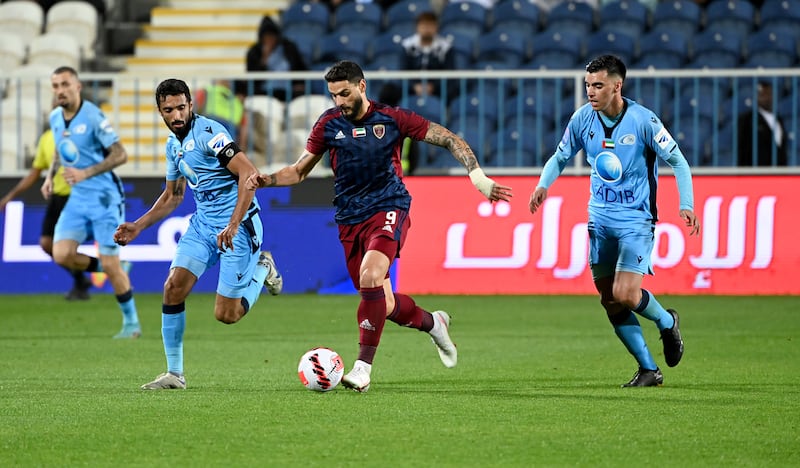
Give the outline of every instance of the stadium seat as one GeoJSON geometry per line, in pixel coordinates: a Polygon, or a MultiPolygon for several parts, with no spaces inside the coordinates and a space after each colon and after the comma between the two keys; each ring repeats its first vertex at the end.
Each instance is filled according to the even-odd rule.
{"type": "Polygon", "coordinates": [[[746,0],[714,0],[706,6],[706,21],[705,28],[709,30],[728,31],[743,36],[748,35],[753,27],[755,15],[755,6],[746,0]]]}
{"type": "Polygon", "coordinates": [[[384,25],[384,30],[388,31],[392,28],[396,27],[403,28],[410,28],[413,34],[416,24],[416,20],[419,14],[434,10],[429,0],[400,0],[387,8],[385,12],[384,25]]]}
{"type": "Polygon", "coordinates": [[[555,111],[555,100],[553,95],[545,94],[538,98],[533,95],[519,94],[518,95],[507,99],[504,104],[503,126],[507,128],[520,130],[533,131],[537,129],[550,130],[554,127],[555,121],[554,115],[555,111]]]}
{"type": "Polygon", "coordinates": [[[329,64],[341,60],[351,60],[357,63],[366,63],[367,56],[368,52],[367,47],[372,34],[363,34],[361,31],[353,30],[350,32],[345,32],[337,31],[321,37],[317,43],[317,53],[315,61],[329,64]]]}
{"type": "Polygon", "coordinates": [[[296,97],[287,103],[286,107],[287,117],[287,128],[294,129],[303,129],[309,131],[322,113],[334,105],[330,97],[323,95],[305,95],[296,97]]]}
{"type": "Polygon", "coordinates": [[[59,64],[55,66],[67,65],[76,69],[80,69],[81,58],[80,53],[80,46],[77,40],[73,37],[69,35],[53,33],[47,33],[33,39],[29,46],[28,64],[42,64],[49,65],[54,68],[53,64],[59,64]]]}
{"type": "MultiPolygon", "coordinates": [[[[46,126],[47,115],[42,108],[50,109],[49,105],[45,107],[40,98],[17,95],[16,96],[4,99],[0,103],[0,109],[2,109],[2,116],[0,119],[0,127],[4,131],[17,132],[26,154],[34,154],[36,145],[39,136],[46,126]]],[[[44,100],[49,104],[51,102],[48,95],[44,100]]]]}
{"type": "Polygon", "coordinates": [[[678,117],[674,126],[675,127],[669,130],[678,143],[680,148],[692,166],[698,165],[708,157],[710,153],[709,137],[712,133],[713,127],[710,121],[700,116],[689,113],[678,117]]]}
{"type": "Polygon", "coordinates": [[[476,40],[474,36],[456,31],[444,33],[442,35],[451,42],[454,56],[455,66],[456,69],[462,69],[471,68],[472,62],[474,61],[476,45],[475,44],[476,40]]]}
{"type": "Polygon", "coordinates": [[[403,36],[391,32],[387,32],[378,36],[372,41],[368,56],[372,60],[380,59],[382,55],[387,55],[404,57],[405,51],[402,45],[403,36]]]}
{"type": "Polygon", "coordinates": [[[550,29],[536,35],[532,40],[532,58],[530,63],[525,68],[529,68],[572,69],[579,61],[583,57],[581,36],[570,32],[550,29]]]}
{"type": "Polygon", "coordinates": [[[541,156],[544,149],[543,138],[537,138],[535,133],[529,129],[520,130],[515,128],[509,128],[489,136],[485,161],[481,163],[488,166],[503,167],[514,167],[537,166],[542,166],[541,156]]]}
{"type": "MultiPolygon", "coordinates": [[[[247,111],[252,112],[256,112],[262,115],[267,126],[266,130],[267,139],[273,140],[281,133],[286,119],[286,106],[284,102],[272,96],[264,95],[252,95],[246,97],[244,101],[244,106],[247,111]]],[[[250,119],[251,123],[254,120],[250,119]]]]}
{"type": "Polygon", "coordinates": [[[524,36],[500,31],[493,31],[479,36],[476,44],[478,61],[491,61],[497,64],[499,69],[514,69],[519,67],[528,57],[528,45],[524,36]]]}
{"type": "Polygon", "coordinates": [[[800,34],[800,0],[765,0],[760,9],[760,29],[766,29],[775,31],[780,30],[795,34],[796,40],[800,34]]]}
{"type": "Polygon", "coordinates": [[[658,115],[662,115],[662,110],[668,108],[672,103],[672,99],[674,94],[673,89],[672,80],[668,79],[650,78],[640,78],[627,79],[624,87],[623,94],[657,113],[658,115]]]}
{"type": "Polygon", "coordinates": [[[26,57],[26,45],[22,38],[15,33],[0,32],[0,70],[7,72],[21,65],[26,57]]]}
{"type": "Polygon", "coordinates": [[[284,36],[294,42],[303,58],[306,65],[313,63],[316,56],[317,40],[320,36],[313,28],[309,29],[297,28],[291,28],[283,33],[284,36]]]}
{"type": "Polygon", "coordinates": [[[21,37],[26,44],[29,44],[34,38],[42,33],[44,21],[44,13],[42,8],[38,3],[30,1],[12,1],[0,4],[0,31],[16,34],[21,37]]]}
{"type": "Polygon", "coordinates": [[[485,130],[488,126],[492,130],[495,128],[498,117],[498,102],[496,98],[487,94],[481,95],[474,93],[470,93],[456,98],[448,105],[448,127],[462,129],[476,129],[482,125],[485,130]]]}
{"type": "Polygon", "coordinates": [[[692,0],[669,0],[658,2],[652,15],[651,28],[654,31],[667,31],[673,33],[679,33],[688,38],[695,34],[700,26],[702,15],[702,10],[700,6],[692,0]]]}
{"type": "Polygon", "coordinates": [[[476,3],[470,2],[448,2],[442,10],[439,20],[440,28],[441,33],[460,33],[476,38],[483,33],[486,28],[488,14],[488,10],[476,3]]]}
{"type": "Polygon", "coordinates": [[[775,31],[763,29],[752,34],[747,38],[746,45],[746,57],[745,66],[750,67],[781,68],[787,68],[792,66],[797,60],[797,43],[794,36],[782,31],[775,31]]]}
{"type": "Polygon", "coordinates": [[[563,31],[582,36],[587,35],[594,29],[595,19],[595,11],[589,4],[582,2],[567,1],[556,5],[550,10],[545,23],[546,29],[554,31],[563,31]]]}
{"type": "Polygon", "coordinates": [[[626,63],[631,63],[636,49],[636,40],[632,37],[626,34],[602,30],[594,33],[589,36],[586,41],[586,60],[590,60],[595,57],[602,54],[613,54],[618,56],[626,63]]]}
{"type": "Polygon", "coordinates": [[[8,81],[6,87],[6,96],[7,98],[19,95],[30,97],[35,97],[49,101],[52,95],[52,88],[50,80],[51,73],[55,69],[51,65],[38,63],[29,63],[11,70],[8,73],[8,81]]]}
{"type": "Polygon", "coordinates": [[[492,31],[502,31],[511,34],[518,35],[525,38],[536,34],[539,30],[542,15],[538,6],[533,0],[503,0],[493,6],[492,13],[492,31]]]}
{"type": "Polygon", "coordinates": [[[403,55],[395,53],[384,53],[374,57],[367,63],[365,68],[369,70],[395,71],[403,69],[405,64],[403,55]]]}
{"type": "Polygon", "coordinates": [[[737,162],[733,156],[733,148],[738,145],[734,141],[733,124],[728,124],[720,127],[709,139],[709,153],[703,165],[709,165],[717,167],[736,166],[737,162]]]}
{"type": "Polygon", "coordinates": [[[98,32],[98,14],[96,9],[88,3],[83,1],[64,1],[53,4],[45,15],[45,32],[50,33],[66,34],[73,37],[77,40],[81,50],[82,58],[89,59],[94,58],[95,54],[94,47],[98,32]]]}
{"type": "Polygon", "coordinates": [[[324,35],[330,29],[330,13],[327,7],[320,2],[302,1],[291,3],[281,16],[281,22],[283,33],[286,34],[298,30],[303,30],[316,36],[324,35]]]}
{"type": "Polygon", "coordinates": [[[659,30],[647,34],[640,38],[639,43],[639,55],[634,68],[647,68],[652,67],[658,69],[676,69],[681,67],[688,59],[688,45],[683,35],[674,33],[664,30],[659,30]]]}
{"type": "Polygon", "coordinates": [[[568,78],[549,78],[541,77],[539,78],[525,79],[523,83],[517,88],[517,96],[521,96],[525,98],[532,98],[537,106],[544,106],[545,111],[552,112],[554,101],[566,95],[573,95],[574,81],[568,78]]]}
{"type": "Polygon", "coordinates": [[[409,96],[403,104],[403,106],[413,111],[427,119],[436,122],[446,122],[446,109],[442,102],[437,96],[431,95],[426,96],[409,96]]]}
{"type": "Polygon", "coordinates": [[[716,30],[707,30],[695,36],[692,41],[692,61],[698,68],[702,67],[711,68],[734,68],[739,64],[742,54],[742,46],[741,37],[735,33],[726,31],[716,30]]]}
{"type": "Polygon", "coordinates": [[[621,0],[603,4],[598,11],[598,24],[601,30],[617,33],[627,34],[628,36],[637,37],[645,30],[648,24],[648,12],[647,7],[643,4],[636,0],[621,0]]]}
{"type": "Polygon", "coordinates": [[[379,5],[375,3],[344,2],[340,4],[334,11],[334,20],[333,25],[334,29],[344,32],[349,32],[356,31],[374,36],[382,29],[383,21],[383,11],[379,5]]]}

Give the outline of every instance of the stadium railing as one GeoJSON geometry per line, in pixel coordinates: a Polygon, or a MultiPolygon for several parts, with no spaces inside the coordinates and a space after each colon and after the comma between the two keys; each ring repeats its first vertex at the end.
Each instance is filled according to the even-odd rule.
{"type": "MultiPolygon", "coordinates": [[[[718,70],[629,70],[623,93],[649,107],[660,117],[680,145],[691,165],[699,172],[800,173],[800,69],[718,70]],[[787,167],[737,167],[738,145],[737,116],[749,110],[757,98],[757,84],[765,80],[773,84],[773,107],[780,115],[788,138],[787,167]]],[[[369,98],[376,99],[387,84],[394,85],[397,103],[431,117],[463,136],[473,147],[482,165],[495,174],[536,174],[556,146],[573,111],[585,102],[583,71],[500,70],[428,72],[366,71],[369,98]],[[412,95],[410,83],[420,79],[438,83],[448,96],[421,100],[412,95]]],[[[168,132],[156,111],[153,93],[162,76],[134,76],[123,73],[81,73],[84,98],[99,104],[116,128],[129,154],[129,162],[121,170],[124,174],[148,176],[164,174],[163,148],[168,132]]],[[[48,77],[37,78],[2,76],[4,100],[0,101],[0,169],[6,174],[23,173],[34,153],[37,136],[45,126],[51,99],[48,77]]],[[[320,100],[306,100],[310,105],[291,105],[277,101],[252,99],[251,111],[262,115],[249,114],[247,150],[260,167],[278,167],[294,162],[301,152],[306,134],[320,113],[320,100]]],[[[304,81],[307,95],[325,95],[324,71],[281,73],[212,74],[178,70],[172,75],[186,80],[193,92],[216,79],[238,80],[250,96],[258,83],[265,80],[268,86],[291,86],[292,81],[304,81]]],[[[417,174],[462,173],[455,160],[437,149],[421,145],[417,174]]],[[[583,157],[576,157],[568,172],[582,174],[588,171],[583,157]]]]}

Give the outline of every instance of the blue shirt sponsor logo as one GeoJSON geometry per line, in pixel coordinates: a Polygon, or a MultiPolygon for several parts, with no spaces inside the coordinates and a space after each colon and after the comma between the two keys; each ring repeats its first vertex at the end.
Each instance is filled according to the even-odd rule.
{"type": "Polygon", "coordinates": [[[596,172],[600,179],[607,183],[614,184],[618,183],[621,180],[623,171],[621,162],[617,155],[611,152],[605,151],[596,156],[594,167],[596,172]]]}
{"type": "Polygon", "coordinates": [[[62,139],[58,145],[58,152],[65,166],[71,166],[75,165],[78,161],[80,157],[80,153],[77,147],[73,141],[69,139],[62,139]]]}
{"type": "Polygon", "coordinates": [[[197,185],[199,180],[197,174],[189,165],[184,159],[180,159],[178,163],[178,168],[180,172],[186,179],[189,186],[194,189],[197,185]]]}

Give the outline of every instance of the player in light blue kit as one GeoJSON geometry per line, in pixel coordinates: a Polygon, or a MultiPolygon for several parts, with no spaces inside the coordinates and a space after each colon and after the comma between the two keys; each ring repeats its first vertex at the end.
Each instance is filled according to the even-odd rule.
{"type": "Polygon", "coordinates": [[[44,194],[51,195],[53,177],[60,165],[64,166],[63,176],[71,188],[71,194],[57,221],[54,234],[53,259],[67,269],[91,272],[105,272],[112,286],[123,316],[122,329],[114,338],[136,338],[142,335],[130,281],[119,260],[119,247],[112,239],[117,225],[124,220],[125,206],[124,193],[121,180],[111,171],[126,162],[127,154],[113,128],[98,107],[80,97],[81,85],[76,71],[70,67],[64,66],[56,69],[51,76],[51,83],[58,106],[50,113],[50,124],[59,158],[55,158],[42,188],[44,194]],[[77,252],[78,245],[92,238],[98,243],[100,259],[77,252]]]}
{"type": "Polygon", "coordinates": [[[650,292],[641,288],[644,274],[652,274],[651,259],[656,221],[657,158],[664,159],[674,170],[680,195],[680,215],[693,236],[699,233],[700,226],[693,210],[693,189],[690,169],[677,144],[656,115],[648,109],[621,95],[626,72],[625,64],[616,56],[604,55],[593,60],[586,66],[585,85],[589,102],[574,113],[554,154],[546,163],[537,186],[530,199],[529,209],[534,214],[547,198],[548,189],[577,152],[583,148],[591,168],[588,230],[590,246],[589,261],[595,285],[604,307],[617,335],[639,364],[639,369],[625,387],[660,386],[664,378],[647,346],[640,326],[634,312],[654,322],[660,331],[666,364],[671,367],[679,363],[684,351],[677,312],[671,309],[665,310],[650,292]]]}
{"type": "Polygon", "coordinates": [[[263,233],[258,204],[253,191],[238,183],[259,172],[220,123],[193,113],[191,95],[186,82],[169,78],[158,85],[155,96],[158,109],[166,125],[172,132],[166,143],[167,172],[165,189],[150,209],[134,222],[125,222],[118,227],[113,239],[123,246],[135,239],[141,231],[167,216],[182,202],[188,184],[194,196],[196,211],[191,218],[188,229],[181,237],[164,287],[162,311],[162,335],[168,370],[141,387],[146,390],[167,389],[182,389],[186,387],[183,364],[183,337],[185,326],[185,301],[198,279],[208,269],[220,261],[220,269],[214,313],[217,320],[227,324],[237,323],[255,304],[264,285],[273,296],[282,290],[282,279],[269,252],[259,252],[263,233]]]}

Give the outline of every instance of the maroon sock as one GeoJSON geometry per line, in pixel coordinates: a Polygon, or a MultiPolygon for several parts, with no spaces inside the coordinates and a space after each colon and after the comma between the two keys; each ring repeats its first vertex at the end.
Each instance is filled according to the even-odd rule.
{"type": "Polygon", "coordinates": [[[402,294],[395,293],[395,306],[394,310],[388,319],[402,326],[417,329],[421,331],[428,332],[433,328],[434,320],[431,314],[420,307],[416,305],[415,301],[410,296],[402,294]]]}
{"type": "Polygon", "coordinates": [[[357,317],[359,325],[359,350],[358,359],[371,364],[377,349],[385,322],[386,318],[386,312],[385,295],[383,286],[371,288],[360,288],[361,301],[358,308],[357,317]]]}

